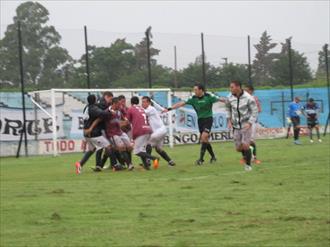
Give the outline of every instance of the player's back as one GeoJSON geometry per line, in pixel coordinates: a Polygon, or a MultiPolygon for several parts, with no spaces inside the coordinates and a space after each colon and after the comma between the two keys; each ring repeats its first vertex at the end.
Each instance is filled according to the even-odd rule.
{"type": "Polygon", "coordinates": [[[130,122],[132,126],[132,133],[133,139],[137,138],[137,137],[142,135],[149,134],[152,132],[148,120],[147,116],[143,108],[137,105],[134,105],[130,107],[127,112],[127,118],[130,122]]]}

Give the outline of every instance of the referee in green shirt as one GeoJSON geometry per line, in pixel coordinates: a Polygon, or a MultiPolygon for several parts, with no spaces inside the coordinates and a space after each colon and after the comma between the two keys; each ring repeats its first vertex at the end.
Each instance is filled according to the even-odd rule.
{"type": "Polygon", "coordinates": [[[202,165],[204,161],[204,155],[207,150],[211,156],[210,164],[216,162],[216,158],[211,145],[209,142],[209,135],[210,135],[213,122],[213,114],[212,107],[214,103],[220,101],[220,98],[210,93],[206,93],[205,88],[202,84],[196,84],[194,87],[194,96],[190,97],[187,101],[182,101],[175,104],[173,106],[166,109],[163,111],[166,112],[179,108],[187,104],[192,106],[195,110],[197,114],[198,118],[198,124],[200,135],[201,146],[200,157],[196,162],[196,165],[202,165]]]}

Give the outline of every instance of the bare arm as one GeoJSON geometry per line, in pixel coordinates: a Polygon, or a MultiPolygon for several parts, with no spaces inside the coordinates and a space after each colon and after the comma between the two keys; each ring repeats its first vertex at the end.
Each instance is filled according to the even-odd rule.
{"type": "Polygon", "coordinates": [[[101,118],[97,118],[97,119],[93,121],[92,125],[87,129],[84,129],[84,133],[86,136],[90,136],[90,135],[92,131],[102,120],[101,118]]]}

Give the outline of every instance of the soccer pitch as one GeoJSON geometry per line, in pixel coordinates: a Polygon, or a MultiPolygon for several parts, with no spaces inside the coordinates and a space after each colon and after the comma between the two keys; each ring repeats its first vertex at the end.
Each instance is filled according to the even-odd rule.
{"type": "Polygon", "coordinates": [[[248,174],[239,163],[240,154],[235,152],[232,142],[213,144],[218,160],[216,165],[206,164],[200,167],[193,165],[199,154],[199,145],[178,146],[167,150],[177,163],[176,168],[168,167],[162,159],[158,170],[145,171],[135,165],[136,169],[132,172],[125,171],[119,172],[105,171],[101,173],[93,173],[90,168],[95,164],[94,156],[85,167],[82,174],[77,176],[74,172],[74,162],[80,159],[81,154],[62,155],[58,157],[1,158],[1,238],[0,246],[162,246],[330,246],[330,203],[329,190],[330,182],[329,150],[330,140],[329,135],[320,143],[310,144],[306,138],[301,138],[304,145],[294,146],[291,139],[263,140],[258,141],[258,158],[264,162],[248,174]]]}

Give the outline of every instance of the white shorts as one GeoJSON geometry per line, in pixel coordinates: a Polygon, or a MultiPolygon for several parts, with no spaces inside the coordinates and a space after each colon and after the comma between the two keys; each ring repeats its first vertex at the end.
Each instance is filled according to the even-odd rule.
{"type": "Polygon", "coordinates": [[[164,127],[159,129],[158,129],[153,132],[150,137],[149,142],[153,148],[154,147],[162,148],[164,139],[167,133],[167,131],[166,127],[164,127]]]}
{"type": "Polygon", "coordinates": [[[252,124],[251,128],[252,130],[251,137],[251,141],[254,142],[256,137],[257,123],[257,122],[253,124],[252,124]]]}
{"type": "Polygon", "coordinates": [[[131,143],[129,138],[126,133],[122,133],[119,137],[119,135],[117,135],[110,137],[110,140],[111,144],[118,148],[122,148],[126,147],[127,148],[131,147],[131,143]]]}
{"type": "Polygon", "coordinates": [[[148,134],[140,136],[135,139],[133,153],[136,154],[137,154],[141,152],[146,152],[146,147],[148,143],[150,138],[150,134],[148,134]]]}
{"type": "Polygon", "coordinates": [[[91,138],[85,137],[86,144],[88,152],[89,151],[93,151],[95,149],[97,150],[105,148],[109,146],[110,144],[108,140],[103,136],[98,136],[100,137],[95,137],[91,138]]]}

